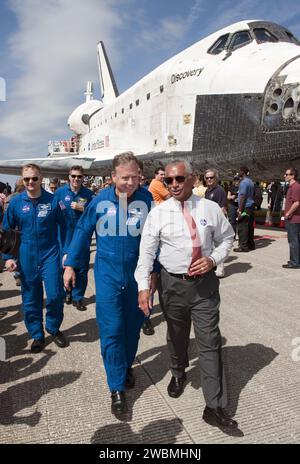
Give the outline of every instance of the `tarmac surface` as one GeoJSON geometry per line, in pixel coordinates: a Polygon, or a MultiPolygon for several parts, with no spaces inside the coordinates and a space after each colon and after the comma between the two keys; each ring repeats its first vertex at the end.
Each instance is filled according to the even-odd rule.
{"type": "Polygon", "coordinates": [[[223,343],[223,353],[229,393],[229,412],[239,422],[239,430],[229,433],[208,425],[201,418],[204,405],[198,366],[197,349],[193,333],[190,344],[190,366],[187,371],[187,382],[183,395],[177,399],[170,398],[166,390],[170,377],[166,344],[166,324],[157,304],[152,319],[156,334],[149,336],[141,335],[138,354],[134,367],[136,386],[126,394],[130,411],[120,420],[111,414],[111,403],[100,352],[98,332],[95,320],[95,304],[93,270],[95,247],[92,247],[92,258],[87,295],[88,311],[80,312],[72,306],[65,306],[65,317],[62,328],[69,341],[69,347],[60,350],[48,336],[45,351],[34,355],[29,351],[31,343],[22,320],[20,291],[9,272],[0,273],[0,354],[6,346],[6,358],[0,361],[0,443],[34,443],[159,444],[246,443],[300,443],[300,337],[299,308],[300,269],[284,269],[280,266],[288,260],[288,247],[285,229],[256,229],[256,250],[249,253],[231,253],[225,265],[226,277],[221,280],[221,328],[223,343]]]}

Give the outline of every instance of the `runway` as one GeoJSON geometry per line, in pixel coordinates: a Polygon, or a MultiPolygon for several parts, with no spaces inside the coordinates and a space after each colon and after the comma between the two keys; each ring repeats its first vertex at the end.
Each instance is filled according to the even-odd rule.
{"type": "Polygon", "coordinates": [[[157,304],[152,319],[156,334],[152,336],[141,335],[138,355],[134,368],[136,386],[126,394],[131,411],[120,421],[111,414],[109,393],[106,384],[105,373],[101,358],[95,315],[94,283],[93,276],[94,246],[87,293],[88,311],[79,313],[73,306],[65,306],[65,317],[62,328],[69,341],[68,348],[60,349],[49,339],[44,352],[34,355],[30,353],[30,341],[22,321],[20,292],[12,277],[7,271],[0,274],[0,335],[4,339],[7,359],[0,361],[0,443],[49,443],[148,444],[257,443],[300,443],[300,341],[299,306],[300,270],[284,269],[280,266],[288,260],[288,248],[285,229],[256,229],[256,251],[242,254],[231,252],[225,266],[226,277],[221,280],[221,328],[223,340],[223,352],[229,392],[229,411],[239,423],[239,429],[230,435],[203,422],[201,417],[204,406],[197,357],[197,348],[192,333],[190,347],[190,366],[187,371],[187,384],[183,395],[177,399],[169,398],[166,390],[170,377],[165,337],[166,324],[157,304]]]}

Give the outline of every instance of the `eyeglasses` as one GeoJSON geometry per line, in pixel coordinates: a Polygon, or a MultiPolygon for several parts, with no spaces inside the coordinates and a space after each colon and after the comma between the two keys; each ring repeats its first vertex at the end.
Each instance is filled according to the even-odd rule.
{"type": "Polygon", "coordinates": [[[71,174],[71,178],[76,179],[74,178],[82,179],[83,176],[81,175],[77,175],[71,174]]]}
{"type": "Polygon", "coordinates": [[[205,177],[206,180],[213,179],[216,177],[214,176],[209,176],[205,177]]]}
{"type": "Polygon", "coordinates": [[[39,178],[38,176],[34,176],[32,177],[24,177],[23,180],[25,183],[29,183],[31,179],[33,182],[37,182],[39,178]]]}
{"type": "Polygon", "coordinates": [[[172,184],[174,180],[178,183],[184,183],[186,179],[186,177],[184,176],[177,175],[179,176],[171,177],[166,177],[165,176],[164,181],[167,185],[171,185],[172,184]]]}

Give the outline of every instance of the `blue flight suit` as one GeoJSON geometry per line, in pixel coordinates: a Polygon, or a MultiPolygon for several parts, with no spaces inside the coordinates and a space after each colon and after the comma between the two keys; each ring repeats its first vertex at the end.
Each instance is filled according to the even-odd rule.
{"type": "Polygon", "coordinates": [[[127,369],[131,367],[136,355],[140,334],[140,330],[144,320],[144,314],[138,307],[138,289],[134,274],[139,254],[139,247],[142,228],[151,206],[152,196],[146,189],[138,189],[128,200],[128,205],[122,205],[113,188],[103,189],[92,201],[78,223],[70,246],[65,264],[75,268],[80,266],[82,257],[82,245],[91,238],[94,230],[96,230],[95,282],[96,286],[96,316],[100,334],[101,353],[103,358],[108,383],[110,390],[124,391],[127,369]]]}
{"type": "MultiPolygon", "coordinates": [[[[67,226],[70,230],[71,235],[72,237],[76,226],[82,214],[82,212],[75,210],[71,208],[71,203],[76,202],[85,208],[91,201],[94,195],[92,191],[82,186],[77,193],[72,191],[69,184],[68,184],[56,190],[54,195],[58,200],[60,207],[62,208],[66,218],[67,226]]],[[[82,250],[83,255],[85,259],[84,259],[80,268],[75,269],[76,277],[76,286],[72,290],[72,297],[73,301],[80,301],[83,299],[87,285],[87,276],[89,268],[90,252],[90,244],[87,240],[85,247],[82,250]]]]}
{"type": "MultiPolygon", "coordinates": [[[[12,199],[4,216],[3,229],[16,228],[21,232],[21,241],[18,259],[18,270],[20,271],[22,298],[25,325],[32,339],[44,340],[43,319],[43,281],[46,289],[46,322],[45,327],[47,332],[54,335],[58,332],[63,319],[63,304],[64,298],[62,276],[60,271],[61,267],[59,262],[58,225],[62,228],[62,240],[65,245],[66,252],[71,238],[66,229],[64,215],[55,197],[43,189],[40,197],[36,199],[29,199],[26,190],[12,199]]],[[[5,260],[14,258],[8,254],[3,256],[5,260]]]]}

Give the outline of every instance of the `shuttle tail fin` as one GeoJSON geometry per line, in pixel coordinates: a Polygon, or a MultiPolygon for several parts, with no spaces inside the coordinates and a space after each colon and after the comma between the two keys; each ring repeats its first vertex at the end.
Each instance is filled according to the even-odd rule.
{"type": "Polygon", "coordinates": [[[109,61],[106,52],[104,45],[102,41],[100,41],[97,46],[97,54],[99,70],[100,81],[102,92],[102,100],[105,105],[112,103],[119,95],[119,94],[109,61]]]}

